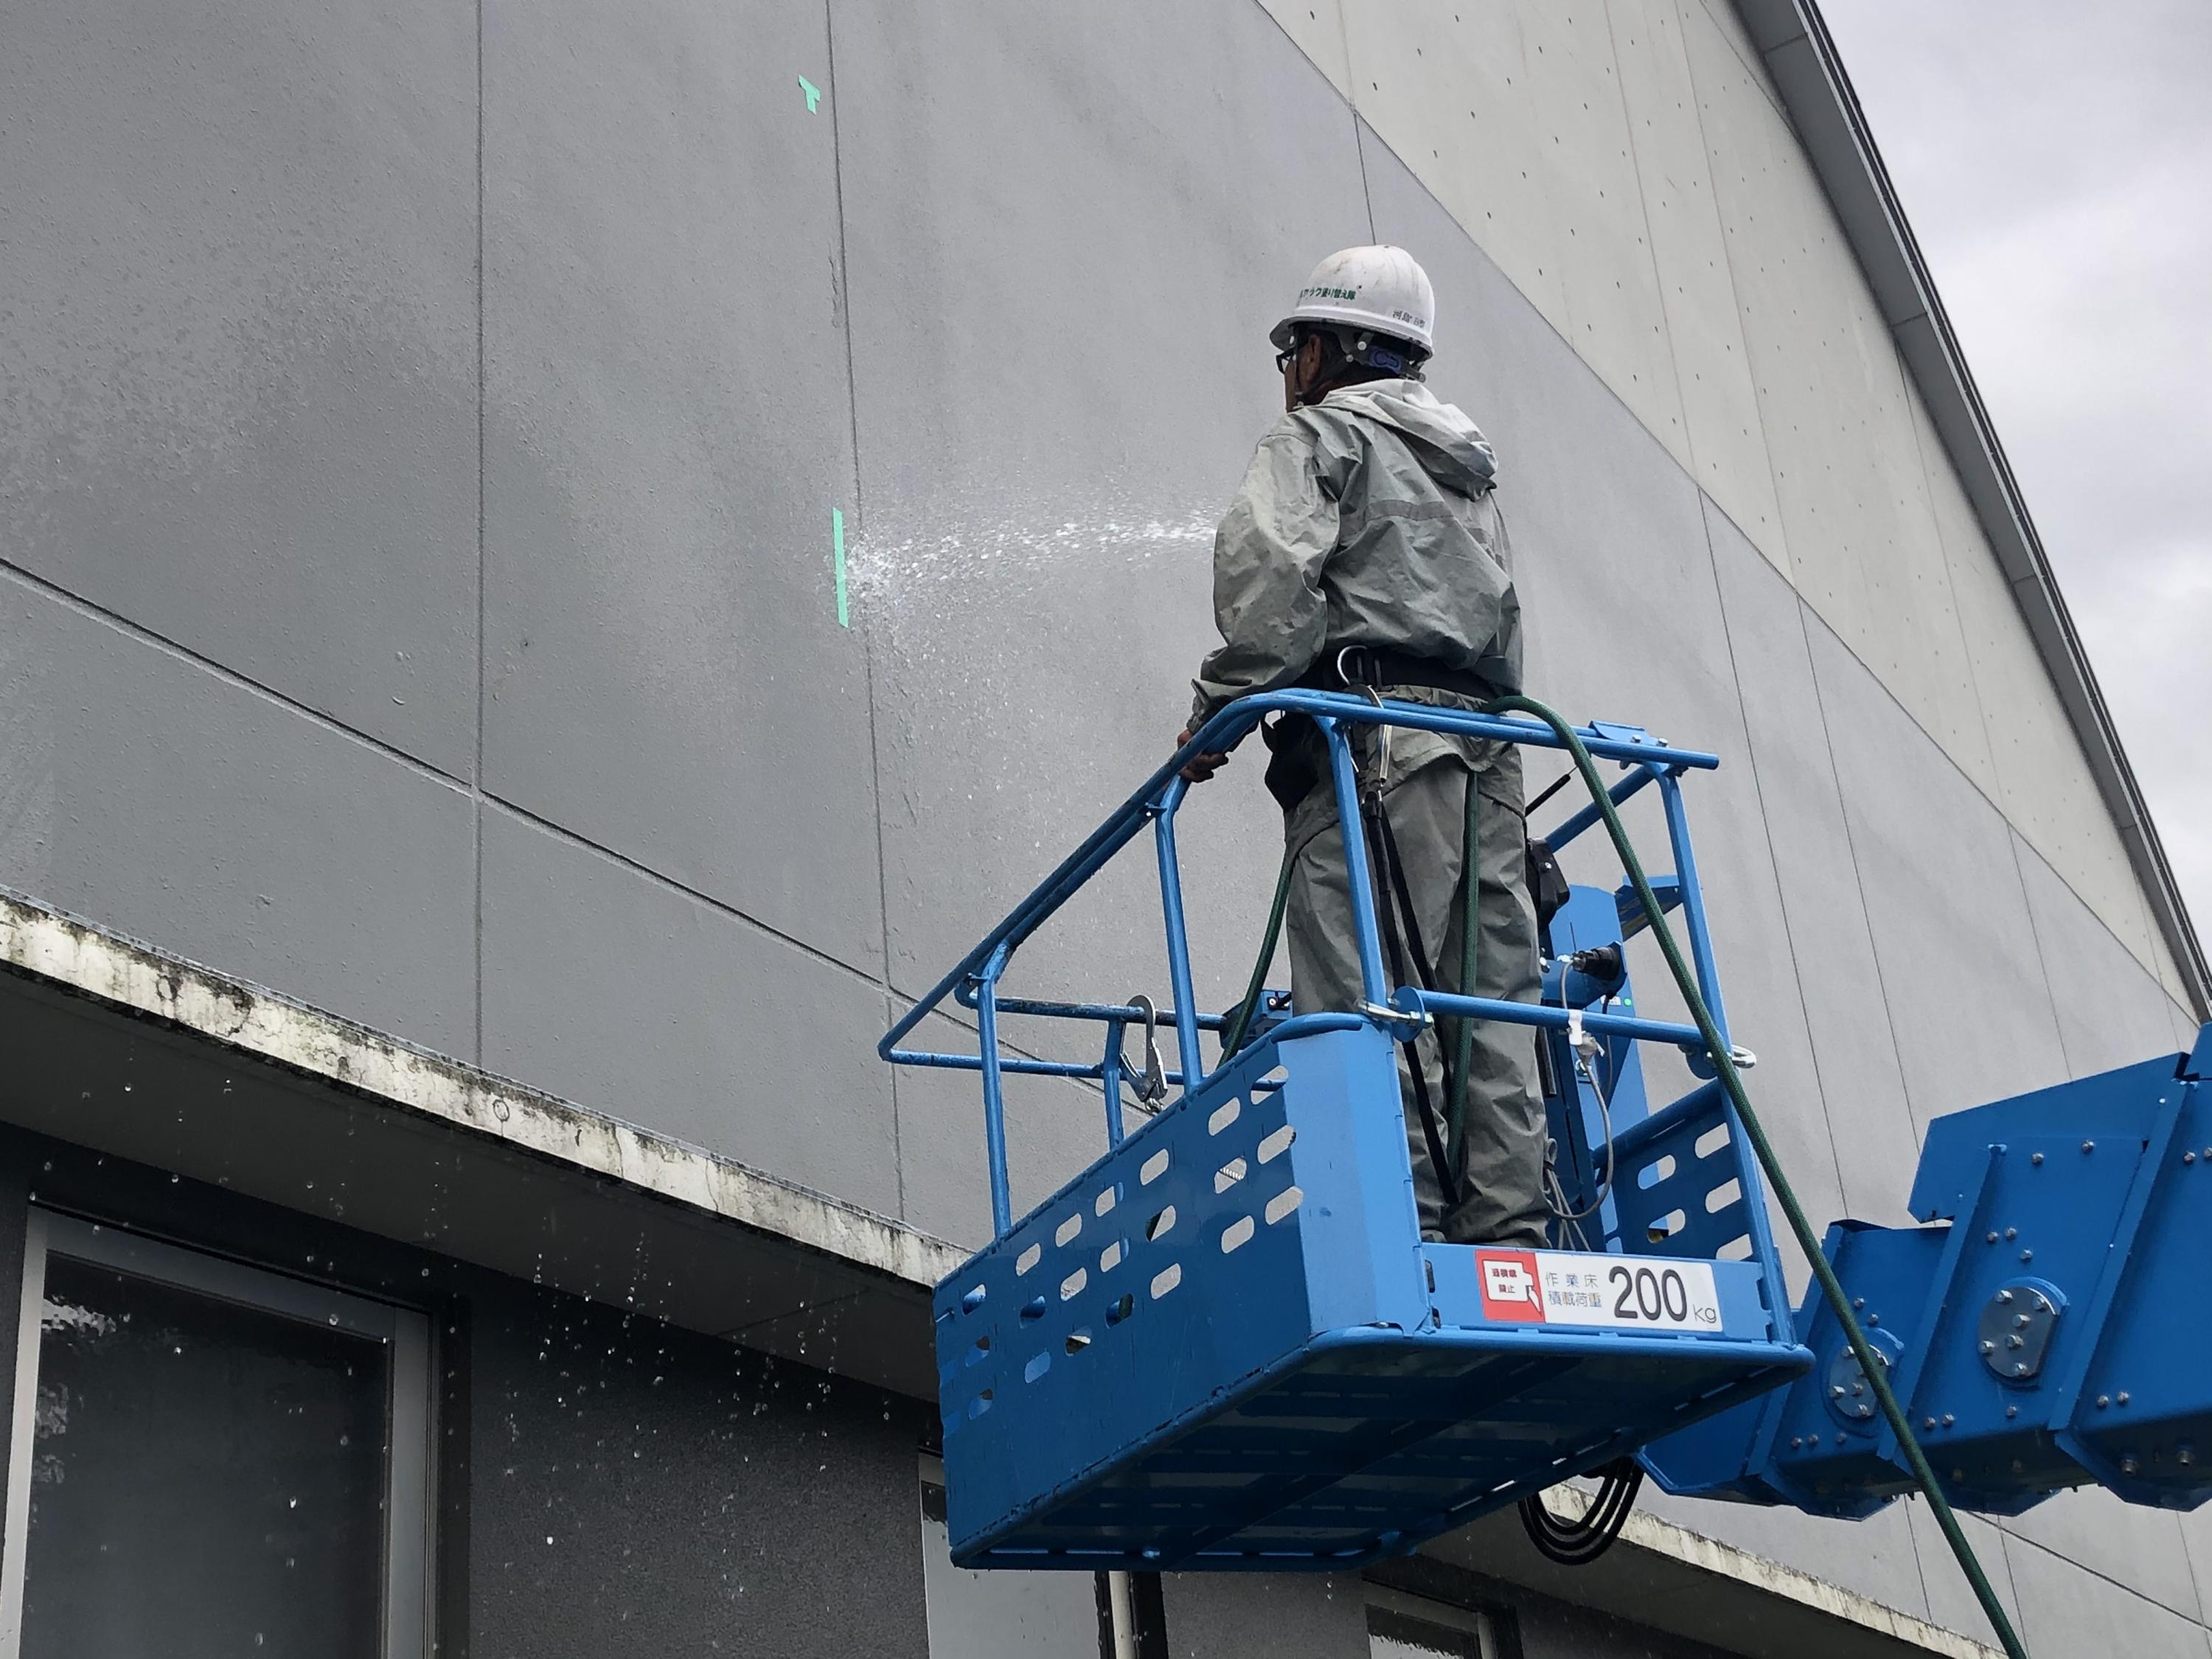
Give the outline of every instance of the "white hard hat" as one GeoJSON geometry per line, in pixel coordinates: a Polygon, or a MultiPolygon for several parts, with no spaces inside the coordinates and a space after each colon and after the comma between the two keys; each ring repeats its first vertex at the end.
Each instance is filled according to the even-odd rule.
{"type": "Polygon", "coordinates": [[[1390,246],[1367,246],[1339,251],[1317,265],[1298,295],[1294,309],[1272,331],[1271,339],[1279,351],[1290,349],[1295,325],[1306,321],[1371,331],[1413,343],[1425,355],[1432,350],[1433,289],[1423,268],[1403,249],[1390,246]]]}

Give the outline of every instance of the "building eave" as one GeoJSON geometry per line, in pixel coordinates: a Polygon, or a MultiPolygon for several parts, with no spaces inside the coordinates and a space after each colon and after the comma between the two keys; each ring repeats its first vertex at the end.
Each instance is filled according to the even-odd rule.
{"type": "Polygon", "coordinates": [[[933,1395],[928,1292],[967,1253],[897,1222],[633,1123],[549,1096],[125,938],[0,889],[0,1044],[11,1055],[0,1121],[307,1212],[538,1283],[925,1397],[933,1395]]]}

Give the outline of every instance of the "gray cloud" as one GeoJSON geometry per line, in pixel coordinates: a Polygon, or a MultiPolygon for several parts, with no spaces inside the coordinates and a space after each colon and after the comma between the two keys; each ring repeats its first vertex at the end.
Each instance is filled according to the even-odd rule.
{"type": "Polygon", "coordinates": [[[1826,15],[2053,562],[2194,915],[2212,920],[2212,8],[2201,0],[2121,0],[2097,8],[2048,0],[1827,0],[1826,15]]]}

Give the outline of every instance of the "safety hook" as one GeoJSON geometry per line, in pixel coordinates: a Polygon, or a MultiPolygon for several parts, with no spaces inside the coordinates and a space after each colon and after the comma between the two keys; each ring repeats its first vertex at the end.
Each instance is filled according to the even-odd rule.
{"type": "Polygon", "coordinates": [[[1164,1097],[1168,1090],[1164,1068],[1157,1038],[1158,1016],[1156,1006],[1147,996],[1138,994],[1129,998],[1127,1006],[1141,1018],[1144,1031],[1145,1062],[1141,1071],[1132,1072],[1124,1054],[1121,1063],[1124,1073],[1131,1077],[1132,1091],[1139,1103],[1152,1106],[1164,1097]]]}

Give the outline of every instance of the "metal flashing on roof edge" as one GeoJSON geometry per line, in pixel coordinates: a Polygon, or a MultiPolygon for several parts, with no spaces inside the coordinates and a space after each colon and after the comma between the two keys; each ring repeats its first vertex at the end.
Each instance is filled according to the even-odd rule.
{"type": "Polygon", "coordinates": [[[1851,246],[2004,574],[2068,714],[2200,1021],[2212,1018],[2212,974],[2152,819],[2026,505],[1815,0],[1731,0],[1760,54],[1851,246]]]}

